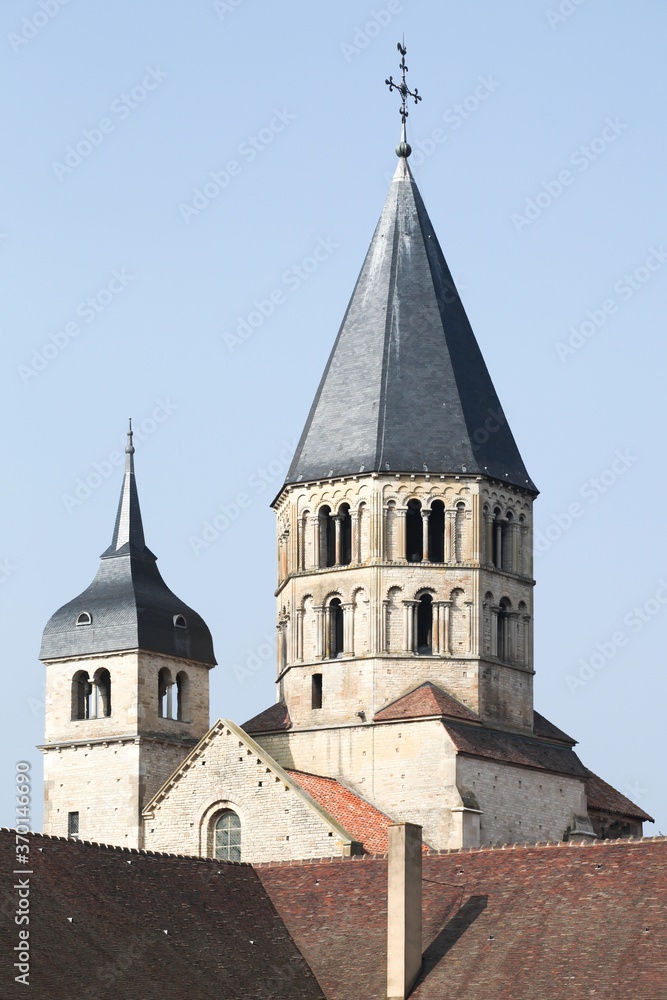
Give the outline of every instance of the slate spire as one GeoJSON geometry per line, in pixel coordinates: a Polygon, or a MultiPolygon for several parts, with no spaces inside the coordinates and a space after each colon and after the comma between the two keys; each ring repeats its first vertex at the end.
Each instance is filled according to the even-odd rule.
{"type": "Polygon", "coordinates": [[[215,664],[212,639],[204,619],[171,592],[156,566],[157,558],[146,546],[135,475],[133,434],[130,420],[127,437],[125,471],[111,544],[102,555],[97,575],[88,588],[57,611],[48,622],[43,634],[40,659],[44,660],[117,651],[138,649],[197,661],[210,665],[215,664]],[[80,623],[83,612],[87,623],[80,623]]]}
{"type": "Polygon", "coordinates": [[[371,472],[485,475],[537,493],[524,465],[408,163],[409,147],[402,143],[397,149],[399,160],[389,193],[287,476],[286,484],[371,472]]]}
{"type": "Polygon", "coordinates": [[[116,518],[112,541],[102,557],[111,556],[115,554],[129,552],[155,559],[156,557],[146,548],[134,468],[134,453],[132,423],[130,417],[127,435],[125,473],[116,518]]]}

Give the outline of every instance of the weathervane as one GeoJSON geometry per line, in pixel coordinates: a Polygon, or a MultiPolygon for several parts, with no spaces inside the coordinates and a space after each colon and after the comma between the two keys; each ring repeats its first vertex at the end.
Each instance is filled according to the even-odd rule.
{"type": "Polygon", "coordinates": [[[405,62],[405,56],[407,52],[404,41],[397,44],[397,48],[401,55],[401,62],[399,66],[402,75],[400,83],[394,82],[392,75],[384,82],[389,86],[390,92],[395,89],[400,93],[401,99],[400,113],[402,121],[401,141],[395,150],[398,156],[408,157],[411,152],[411,148],[407,142],[406,135],[406,121],[409,113],[407,109],[407,99],[411,96],[416,104],[423,99],[419,94],[417,88],[411,91],[406,82],[406,76],[408,68],[405,62]]]}

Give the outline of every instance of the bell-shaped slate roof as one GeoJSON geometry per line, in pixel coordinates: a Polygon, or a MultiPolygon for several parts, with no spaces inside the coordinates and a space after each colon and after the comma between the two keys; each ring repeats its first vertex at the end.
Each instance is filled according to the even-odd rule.
{"type": "Polygon", "coordinates": [[[209,665],[216,664],[210,631],[202,618],[172,593],[163,580],[156,565],[156,556],[146,547],[134,469],[134,450],[130,428],[126,450],[126,467],[111,546],[101,555],[101,564],[93,583],[77,597],[60,608],[49,620],[43,633],[40,660],[136,649],[192,660],[209,665]],[[77,624],[81,615],[89,616],[90,624],[77,624]]]}
{"type": "Polygon", "coordinates": [[[379,472],[485,475],[536,492],[518,450],[405,155],[401,156],[378,224],[287,477],[287,484],[362,473],[379,472]]]}

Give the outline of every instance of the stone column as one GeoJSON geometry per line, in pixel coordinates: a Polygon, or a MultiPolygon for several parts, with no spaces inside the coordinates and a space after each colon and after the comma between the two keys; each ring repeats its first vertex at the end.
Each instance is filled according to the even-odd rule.
{"type": "Polygon", "coordinates": [[[321,659],[325,658],[325,654],[326,646],[324,634],[325,618],[326,620],[325,610],[323,606],[317,606],[313,608],[316,616],[315,629],[316,649],[315,653],[316,659],[321,659]]]}
{"type": "Polygon", "coordinates": [[[422,561],[429,561],[428,531],[430,510],[421,510],[422,522],[422,561]]]}
{"type": "Polygon", "coordinates": [[[389,600],[386,599],[381,602],[380,621],[379,648],[379,653],[388,653],[388,626],[389,608],[390,604],[389,600]]]}
{"type": "Polygon", "coordinates": [[[485,526],[485,536],[484,557],[483,561],[486,566],[490,567],[493,563],[493,541],[494,519],[492,514],[486,513],[484,516],[485,526]]]}
{"type": "Polygon", "coordinates": [[[533,635],[532,620],[529,615],[525,615],[523,619],[524,627],[524,665],[532,669],[533,665],[533,635]]]}
{"type": "Polygon", "coordinates": [[[520,571],[523,576],[532,576],[530,542],[530,530],[528,525],[524,523],[520,525],[521,535],[521,567],[520,571]]]}
{"type": "Polygon", "coordinates": [[[346,603],[341,605],[343,616],[343,656],[354,656],[354,603],[346,603]]]}
{"type": "Polygon", "coordinates": [[[470,600],[464,602],[468,613],[468,652],[472,655],[479,656],[479,617],[475,613],[474,602],[470,600]]]}
{"type": "Polygon", "coordinates": [[[451,656],[451,611],[452,601],[444,601],[442,604],[443,624],[442,631],[442,651],[444,655],[451,656]]]}
{"type": "Polygon", "coordinates": [[[405,615],[404,638],[406,652],[410,653],[414,653],[415,633],[415,624],[414,620],[415,616],[415,604],[418,602],[410,601],[404,601],[405,615]]]}
{"type": "Polygon", "coordinates": [[[481,499],[478,494],[472,496],[471,529],[471,533],[469,543],[469,555],[470,561],[477,563],[481,562],[481,551],[482,547],[481,528],[481,499]]]}
{"type": "Polygon", "coordinates": [[[499,606],[492,605],[490,609],[491,611],[491,626],[490,645],[491,643],[490,656],[499,657],[498,642],[498,614],[500,610],[499,606]]]}
{"type": "Polygon", "coordinates": [[[299,662],[303,662],[303,626],[304,608],[296,608],[296,625],[294,630],[295,636],[294,643],[295,647],[294,652],[294,659],[299,662]]]}
{"type": "Polygon", "coordinates": [[[445,512],[445,541],[444,552],[445,562],[448,563],[455,561],[455,525],[456,511],[448,508],[445,512]]]}
{"type": "Polygon", "coordinates": [[[351,512],[351,561],[357,564],[361,562],[361,549],[360,526],[360,511],[357,509],[351,512]]]}
{"type": "Polygon", "coordinates": [[[439,655],[441,651],[440,647],[441,639],[441,629],[440,625],[441,607],[441,602],[432,601],[432,650],[434,655],[439,655]]]}
{"type": "MultiPolygon", "coordinates": [[[[166,718],[172,719],[173,705],[173,698],[172,693],[173,685],[170,681],[166,686],[166,718]]],[[[97,689],[95,684],[95,693],[97,689]]],[[[96,710],[96,704],[93,709],[96,710]]]]}
{"type": "Polygon", "coordinates": [[[307,552],[307,547],[304,539],[304,569],[312,568],[319,565],[319,519],[316,514],[308,516],[308,524],[311,536],[312,552],[312,562],[309,563],[307,552]]]}
{"type": "Polygon", "coordinates": [[[519,542],[521,526],[516,522],[513,521],[509,526],[510,556],[510,564],[509,568],[511,572],[518,574],[521,572],[519,557],[520,553],[520,546],[519,542]]]}
{"type": "Polygon", "coordinates": [[[407,509],[403,509],[395,508],[395,516],[398,520],[398,544],[399,554],[392,553],[392,558],[395,560],[407,561],[406,553],[407,549],[407,509]]]}
{"type": "Polygon", "coordinates": [[[341,544],[342,516],[337,514],[333,516],[335,528],[335,566],[341,566],[341,544]]]}
{"type": "Polygon", "coordinates": [[[496,556],[497,556],[495,564],[499,569],[503,569],[503,547],[502,543],[503,525],[503,521],[500,519],[495,519],[494,526],[496,545],[496,556]]]}

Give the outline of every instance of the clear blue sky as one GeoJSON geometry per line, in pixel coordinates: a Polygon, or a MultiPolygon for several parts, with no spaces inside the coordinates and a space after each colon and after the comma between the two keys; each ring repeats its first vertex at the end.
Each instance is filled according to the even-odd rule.
{"type": "Polygon", "coordinates": [[[529,472],[541,489],[535,515],[542,551],[536,558],[536,707],[579,740],[582,760],[657,817],[657,829],[667,831],[667,804],[663,771],[667,586],[664,447],[665,313],[667,298],[666,148],[664,123],[666,6],[658,2],[535,0],[429,3],[424,0],[272,4],[255,0],[86,3],[81,0],[4,0],[0,13],[3,156],[0,261],[5,332],[2,374],[5,444],[0,583],[5,703],[0,778],[1,824],[13,825],[12,767],[26,757],[41,769],[44,669],[37,660],[41,630],[52,612],[90,583],[111,534],[122,474],[116,458],[130,413],[138,426],[136,465],[147,538],[168,584],[210,623],[220,664],[212,676],[212,716],[244,720],[273,702],[275,541],[271,500],[282,480],[385,198],[399,131],[398,102],[383,83],[397,68],[396,40],[405,32],[411,81],[425,97],[409,118],[413,168],[529,472]],[[250,501],[206,547],[193,542],[223,506],[231,514],[240,492],[250,501]],[[319,266],[303,264],[319,244],[319,266]]]}

